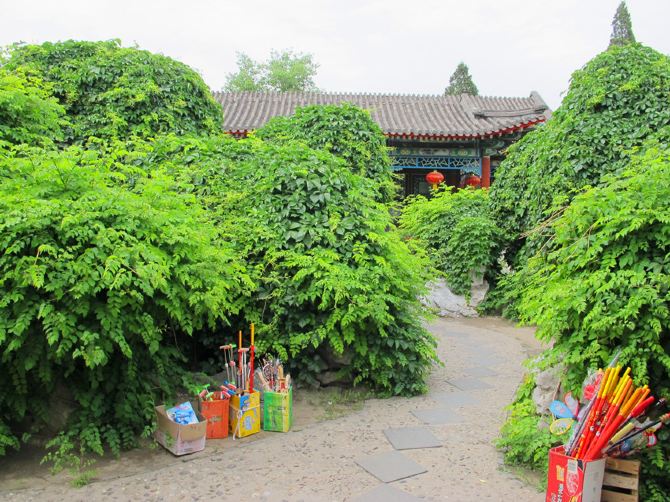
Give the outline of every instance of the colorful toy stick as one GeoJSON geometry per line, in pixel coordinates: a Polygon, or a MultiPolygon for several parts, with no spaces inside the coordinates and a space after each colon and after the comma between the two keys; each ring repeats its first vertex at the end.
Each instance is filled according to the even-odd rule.
{"type": "MultiPolygon", "coordinates": [[[[636,419],[632,420],[633,428],[631,431],[624,436],[619,438],[616,442],[620,442],[629,438],[638,431],[644,429],[661,416],[667,412],[667,402],[664,398],[660,398],[655,404],[636,419]]],[[[613,444],[615,441],[611,441],[613,444]]]]}
{"type": "Polygon", "coordinates": [[[650,405],[654,402],[655,398],[651,396],[644,399],[644,394],[640,401],[631,412],[625,424],[612,437],[609,441],[609,444],[613,444],[626,436],[635,428],[636,418],[640,416],[647,408],[650,405]]]}
{"type": "Polygon", "coordinates": [[[242,375],[243,370],[242,363],[242,355],[241,351],[242,347],[242,332],[243,331],[239,330],[238,335],[238,339],[239,343],[238,348],[238,377],[237,386],[243,390],[244,388],[242,380],[243,380],[242,375]]]}
{"type": "Polygon", "coordinates": [[[616,416],[616,415],[621,408],[621,405],[626,402],[628,397],[627,393],[632,389],[632,384],[626,372],[623,377],[620,379],[619,384],[612,396],[606,413],[604,417],[600,422],[599,426],[591,445],[599,440],[600,437],[607,427],[616,416]]]}
{"type": "Polygon", "coordinates": [[[588,420],[588,425],[583,431],[575,454],[575,458],[579,458],[587,445],[591,435],[595,427],[596,419],[600,414],[602,408],[603,396],[608,387],[613,374],[612,368],[607,368],[602,382],[595,399],[595,403],[592,408],[588,420]]]}
{"type": "Polygon", "coordinates": [[[624,420],[636,402],[639,395],[640,388],[635,391],[628,401],[624,402],[625,396],[632,387],[632,380],[628,380],[625,385],[624,389],[620,389],[619,393],[613,406],[613,412],[617,414],[611,421],[604,424],[605,428],[601,434],[595,437],[584,457],[587,460],[593,460],[600,455],[602,449],[613,435],[624,420]]]}
{"type": "Polygon", "coordinates": [[[250,328],[250,335],[251,339],[250,350],[250,354],[249,382],[249,387],[250,392],[254,392],[254,366],[255,348],[254,343],[255,327],[254,323],[251,323],[250,328]]]}
{"type": "Polygon", "coordinates": [[[616,448],[625,442],[633,440],[641,434],[646,434],[651,430],[662,424],[667,424],[670,420],[670,413],[666,413],[650,424],[643,429],[637,431],[631,435],[626,438],[622,439],[615,443],[611,446],[607,448],[606,453],[607,455],[616,450],[616,448]]]}

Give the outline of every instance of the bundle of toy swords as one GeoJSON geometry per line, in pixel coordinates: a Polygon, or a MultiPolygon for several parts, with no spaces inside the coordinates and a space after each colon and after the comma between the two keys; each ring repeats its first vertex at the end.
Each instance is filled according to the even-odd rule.
{"type": "Polygon", "coordinates": [[[249,347],[243,347],[243,338],[241,329],[238,333],[238,345],[233,344],[223,345],[219,349],[223,351],[226,374],[226,381],[223,383],[230,388],[237,388],[242,394],[246,392],[252,392],[254,388],[254,366],[255,350],[254,341],[255,327],[253,323],[250,326],[250,343],[249,347]],[[237,362],[235,359],[234,352],[237,348],[237,362]]]}
{"type": "Polygon", "coordinates": [[[256,370],[256,377],[261,389],[264,391],[283,392],[288,392],[291,385],[291,378],[289,374],[284,375],[283,365],[280,359],[270,357],[263,360],[260,368],[256,370]]]}
{"type": "Polygon", "coordinates": [[[622,374],[622,366],[612,364],[607,369],[599,371],[595,379],[584,389],[591,388],[586,393],[590,400],[578,416],[571,436],[565,447],[566,454],[578,459],[595,460],[604,456],[615,457],[626,457],[658,443],[654,432],[670,421],[666,399],[656,400],[650,393],[648,386],[637,387],[633,384],[630,374],[631,369],[627,368],[622,374]]]}

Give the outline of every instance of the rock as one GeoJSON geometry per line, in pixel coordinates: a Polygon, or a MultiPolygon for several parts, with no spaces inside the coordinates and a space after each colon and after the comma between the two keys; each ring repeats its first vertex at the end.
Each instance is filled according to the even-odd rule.
{"type": "Polygon", "coordinates": [[[472,306],[470,306],[464,296],[454,294],[449,288],[444,280],[439,280],[429,284],[429,294],[425,297],[421,299],[422,303],[430,309],[436,311],[439,316],[446,317],[478,317],[477,313],[472,306]]]}
{"type": "Polygon", "coordinates": [[[536,370],[534,376],[536,386],[532,394],[532,398],[535,404],[537,413],[541,415],[549,412],[549,406],[555,398],[559,384],[561,375],[564,371],[564,365],[558,365],[542,371],[536,370]]]}
{"type": "Polygon", "coordinates": [[[469,306],[476,308],[484,299],[489,289],[489,284],[484,278],[483,271],[473,271],[471,274],[472,283],[471,288],[471,295],[469,303],[469,306]]]}
{"type": "Polygon", "coordinates": [[[345,347],[345,348],[342,354],[337,354],[328,343],[324,343],[318,348],[318,353],[322,358],[328,369],[332,370],[350,366],[353,360],[354,353],[352,347],[345,347]]]}
{"type": "Polygon", "coordinates": [[[336,384],[341,384],[348,383],[351,381],[349,376],[338,371],[327,371],[317,374],[316,378],[321,385],[326,386],[336,384]]]}

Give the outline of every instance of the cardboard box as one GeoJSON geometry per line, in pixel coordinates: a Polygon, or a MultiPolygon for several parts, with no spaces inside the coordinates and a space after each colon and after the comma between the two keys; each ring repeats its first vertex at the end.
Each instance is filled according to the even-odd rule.
{"type": "Polygon", "coordinates": [[[215,399],[211,401],[199,401],[199,410],[202,415],[207,421],[207,426],[206,439],[220,439],[228,437],[229,425],[229,400],[227,397],[223,399],[215,399]]]}
{"type": "Polygon", "coordinates": [[[205,448],[207,421],[197,411],[196,413],[200,422],[186,425],[177,424],[168,417],[165,406],[161,405],[155,407],[157,422],[157,428],[154,435],[158,443],[177,456],[188,454],[203,450],[205,448]]]}
{"type": "Polygon", "coordinates": [[[292,425],[293,416],[292,411],[292,386],[288,392],[281,392],[265,391],[263,394],[263,430],[267,431],[288,432],[292,425]]]}
{"type": "Polygon", "coordinates": [[[257,390],[251,393],[247,393],[243,396],[237,395],[231,397],[230,402],[230,432],[233,433],[233,437],[239,438],[248,436],[259,432],[261,419],[260,414],[260,395],[257,390]]]}
{"type": "Polygon", "coordinates": [[[587,462],[586,460],[565,456],[563,446],[559,446],[550,450],[549,455],[549,462],[548,483],[546,495],[546,502],[600,502],[605,466],[605,458],[587,462]]]}

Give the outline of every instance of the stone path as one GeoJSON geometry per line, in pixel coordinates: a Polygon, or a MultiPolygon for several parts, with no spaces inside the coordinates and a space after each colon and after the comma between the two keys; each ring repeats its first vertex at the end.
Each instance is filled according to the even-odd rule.
{"type": "Polygon", "coordinates": [[[521,362],[538,347],[527,330],[520,330],[499,319],[438,319],[429,327],[439,340],[439,354],[447,365],[435,369],[430,378],[431,393],[424,396],[367,401],[362,410],[338,419],[319,423],[285,434],[274,434],[257,441],[227,441],[222,448],[208,448],[200,453],[172,460],[168,452],[161,452],[167,462],[139,466],[129,475],[96,481],[80,489],[62,485],[21,490],[11,493],[0,488],[0,499],[15,500],[175,500],[184,501],[197,500],[340,501],[355,500],[360,502],[429,500],[438,501],[473,501],[492,500],[541,501],[545,497],[501,468],[501,457],[492,444],[505,417],[505,406],[510,402],[523,374],[521,362]],[[406,428],[415,428],[414,434],[406,434],[406,428]]]}

